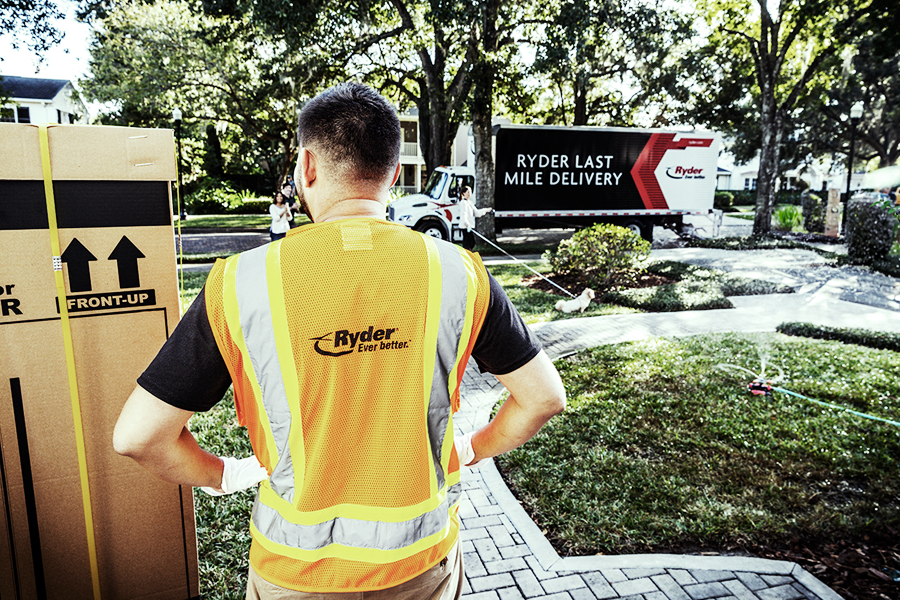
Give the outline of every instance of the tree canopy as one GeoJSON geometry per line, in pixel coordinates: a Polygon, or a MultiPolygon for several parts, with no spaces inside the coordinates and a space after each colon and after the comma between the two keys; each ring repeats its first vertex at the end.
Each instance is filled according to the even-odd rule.
{"type": "Polygon", "coordinates": [[[54,21],[65,17],[59,9],[56,3],[51,0],[0,0],[0,35],[7,34],[11,35],[11,44],[13,48],[18,48],[24,45],[28,49],[40,55],[63,39],[64,34],[54,21]]]}
{"type": "Polygon", "coordinates": [[[450,161],[451,147],[460,123],[472,122],[479,202],[492,203],[491,117],[504,113],[520,123],[713,128],[733,140],[732,150],[740,161],[760,156],[755,234],[768,231],[778,175],[786,167],[818,154],[842,152],[847,143],[846,107],[863,98],[867,112],[859,130],[860,155],[889,164],[898,159],[898,36],[900,20],[891,0],[700,0],[695,4],[666,4],[651,0],[549,0],[541,4],[500,0],[318,0],[82,0],[82,15],[98,23],[92,50],[92,77],[83,86],[96,99],[116,106],[106,120],[139,125],[168,124],[173,106],[180,106],[196,140],[208,139],[207,172],[220,173],[240,154],[244,169],[273,165],[273,177],[283,176],[296,156],[295,115],[303,100],[336,82],[352,78],[370,83],[403,108],[418,108],[421,147],[427,170],[450,161]]]}
{"type": "Polygon", "coordinates": [[[203,132],[207,123],[218,123],[241,132],[244,137],[255,142],[258,156],[275,166],[273,176],[284,177],[298,151],[294,129],[297,104],[305,91],[291,77],[290,60],[285,57],[280,47],[245,19],[214,17],[196,13],[187,2],[152,2],[126,1],[119,3],[108,12],[95,32],[91,48],[91,78],[84,82],[85,91],[98,101],[112,103],[117,107],[105,120],[128,125],[157,126],[171,124],[171,112],[176,106],[183,111],[185,124],[197,124],[203,132]]]}

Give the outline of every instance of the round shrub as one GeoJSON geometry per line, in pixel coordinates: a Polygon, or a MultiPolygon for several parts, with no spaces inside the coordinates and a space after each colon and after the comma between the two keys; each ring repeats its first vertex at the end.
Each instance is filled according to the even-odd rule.
{"type": "Polygon", "coordinates": [[[726,191],[715,192],[714,199],[714,208],[720,210],[727,211],[732,208],[734,201],[734,194],[726,191]]]}
{"type": "Polygon", "coordinates": [[[846,219],[846,239],[848,254],[853,261],[859,264],[870,265],[877,260],[882,259],[888,255],[894,242],[897,223],[897,219],[887,204],[879,198],[874,197],[855,197],[850,200],[847,207],[848,213],[846,219]]]}
{"type": "Polygon", "coordinates": [[[556,251],[546,251],[544,257],[558,275],[578,274],[584,277],[588,285],[597,292],[608,290],[632,282],[641,271],[641,263],[649,257],[651,244],[627,228],[609,224],[597,224],[592,227],[580,230],[570,238],[561,242],[556,251]]]}
{"type": "Polygon", "coordinates": [[[806,231],[810,233],[824,233],[825,229],[826,209],[827,204],[825,200],[818,195],[805,190],[801,195],[801,202],[803,217],[803,226],[806,231]]]}

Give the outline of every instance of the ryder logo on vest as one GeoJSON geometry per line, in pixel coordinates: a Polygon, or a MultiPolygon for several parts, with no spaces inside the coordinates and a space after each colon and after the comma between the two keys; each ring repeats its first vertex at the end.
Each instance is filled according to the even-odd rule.
{"type": "Polygon", "coordinates": [[[351,332],[347,330],[338,330],[309,340],[315,342],[313,347],[316,352],[324,356],[335,357],[347,355],[356,352],[372,352],[383,350],[405,349],[409,347],[409,341],[399,341],[391,339],[392,335],[397,332],[397,328],[376,329],[370,325],[366,330],[351,332]],[[323,342],[333,343],[333,350],[329,350],[322,347],[323,342]]]}

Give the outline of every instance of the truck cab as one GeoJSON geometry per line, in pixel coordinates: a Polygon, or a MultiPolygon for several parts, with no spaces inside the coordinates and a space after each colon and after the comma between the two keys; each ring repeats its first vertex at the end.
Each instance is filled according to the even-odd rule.
{"type": "Polygon", "coordinates": [[[459,228],[460,212],[458,204],[462,188],[467,185],[473,190],[470,200],[474,202],[474,170],[470,167],[448,167],[440,166],[433,171],[421,193],[406,196],[392,201],[388,207],[388,219],[405,225],[427,235],[450,241],[462,241],[462,232],[459,228]]]}

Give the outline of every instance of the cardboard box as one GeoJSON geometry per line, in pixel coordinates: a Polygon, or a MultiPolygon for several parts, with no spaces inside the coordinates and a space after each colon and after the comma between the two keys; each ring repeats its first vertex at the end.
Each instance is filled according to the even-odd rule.
{"type": "MultiPolygon", "coordinates": [[[[100,598],[184,599],[200,597],[192,489],[163,482],[112,450],[112,433],[117,417],[137,378],[177,324],[179,313],[170,183],[176,176],[172,131],[70,125],[49,127],[48,133],[61,259],[81,415],[100,598]]],[[[38,126],[0,123],[0,435],[0,599],[42,598],[90,599],[96,597],[92,572],[62,321],[58,307],[38,126]]]]}

